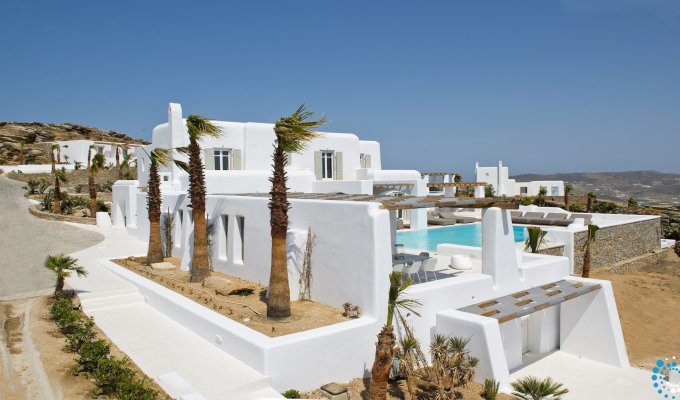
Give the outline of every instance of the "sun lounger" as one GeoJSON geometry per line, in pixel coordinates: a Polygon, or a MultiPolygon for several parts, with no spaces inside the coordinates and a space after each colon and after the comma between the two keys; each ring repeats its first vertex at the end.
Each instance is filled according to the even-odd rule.
{"type": "Polygon", "coordinates": [[[592,220],[592,216],[591,214],[579,213],[571,213],[570,217],[569,217],[572,221],[572,222],[577,218],[583,218],[584,220],[584,225],[590,225],[592,220]]]}

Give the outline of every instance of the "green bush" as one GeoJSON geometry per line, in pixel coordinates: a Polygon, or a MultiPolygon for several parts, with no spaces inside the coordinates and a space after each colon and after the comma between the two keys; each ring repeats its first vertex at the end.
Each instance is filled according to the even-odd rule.
{"type": "Polygon", "coordinates": [[[107,212],[109,211],[108,208],[105,203],[101,200],[97,200],[97,211],[100,212],[107,212]]]}
{"type": "Polygon", "coordinates": [[[301,399],[299,391],[294,389],[290,389],[282,393],[282,395],[284,398],[293,399],[301,399]]]}
{"type": "Polygon", "coordinates": [[[76,193],[82,193],[82,191],[85,186],[86,185],[80,184],[79,184],[75,186],[74,189],[76,193]]]}
{"type": "Polygon", "coordinates": [[[115,394],[118,387],[122,382],[132,381],[135,373],[127,367],[129,363],[128,359],[122,359],[100,358],[97,363],[92,375],[98,388],[99,388],[102,395],[111,395],[115,394]]]}
{"type": "Polygon", "coordinates": [[[73,309],[71,301],[65,298],[62,298],[55,301],[50,310],[53,319],[63,334],[68,336],[78,330],[82,325],[82,318],[79,312],[73,309]]]}
{"type": "Polygon", "coordinates": [[[110,351],[110,345],[105,340],[99,339],[97,340],[83,343],[79,350],[79,356],[76,361],[80,367],[80,371],[89,373],[94,372],[100,359],[108,358],[110,351]]]}
{"type": "Polygon", "coordinates": [[[96,338],[96,334],[93,330],[94,322],[92,318],[81,318],[79,325],[71,334],[67,335],[67,342],[66,349],[71,352],[78,352],[83,344],[90,342],[96,338]]]}
{"type": "Polygon", "coordinates": [[[532,197],[528,196],[524,197],[522,197],[521,201],[521,205],[528,206],[526,205],[531,205],[534,203],[534,199],[532,197]]]}
{"type": "Polygon", "coordinates": [[[158,392],[151,388],[147,387],[147,381],[144,379],[142,380],[121,381],[117,386],[115,394],[118,400],[155,400],[158,396],[158,392]]]}

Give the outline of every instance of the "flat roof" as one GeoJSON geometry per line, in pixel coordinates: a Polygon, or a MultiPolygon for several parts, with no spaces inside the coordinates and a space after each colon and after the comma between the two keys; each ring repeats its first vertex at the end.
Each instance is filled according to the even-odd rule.
{"type": "MultiPolygon", "coordinates": [[[[341,201],[374,202],[380,203],[382,208],[390,210],[397,210],[442,207],[461,208],[480,208],[497,207],[505,209],[517,209],[519,202],[510,198],[486,198],[482,199],[470,198],[460,198],[437,196],[387,196],[356,194],[334,193],[311,193],[289,192],[288,199],[299,199],[341,201]]],[[[221,194],[224,195],[231,195],[251,197],[270,197],[269,193],[246,193],[244,194],[221,194]]]]}
{"type": "Polygon", "coordinates": [[[601,289],[601,284],[578,282],[572,282],[565,280],[561,280],[555,282],[536,287],[459,309],[461,311],[497,319],[499,324],[513,320],[547,308],[588,293],[601,289]]]}

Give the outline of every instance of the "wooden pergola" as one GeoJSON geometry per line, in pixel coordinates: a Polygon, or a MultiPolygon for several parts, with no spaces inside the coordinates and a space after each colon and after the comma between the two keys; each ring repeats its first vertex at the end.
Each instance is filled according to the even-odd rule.
{"type": "MultiPolygon", "coordinates": [[[[483,208],[496,207],[504,209],[517,209],[520,203],[516,200],[511,198],[485,198],[481,199],[469,198],[460,198],[437,196],[386,196],[355,194],[333,193],[304,193],[292,192],[287,194],[289,199],[337,201],[373,202],[381,204],[381,208],[393,211],[426,208],[441,208],[445,207],[456,208],[483,208]]],[[[269,193],[253,193],[249,194],[232,194],[234,195],[252,197],[269,197],[269,193]]]]}

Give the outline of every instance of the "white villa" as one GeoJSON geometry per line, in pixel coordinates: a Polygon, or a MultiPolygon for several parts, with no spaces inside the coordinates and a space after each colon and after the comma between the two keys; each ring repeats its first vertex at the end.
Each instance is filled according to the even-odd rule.
{"type": "Polygon", "coordinates": [[[134,153],[137,148],[142,146],[135,144],[128,144],[104,141],[80,140],[69,140],[67,141],[58,141],[54,142],[59,145],[61,149],[61,156],[63,161],[65,157],[68,157],[69,163],[78,162],[85,164],[87,163],[88,153],[90,146],[93,146],[92,155],[97,154],[103,154],[106,164],[115,163],[117,153],[121,163],[129,153],[134,153]]]}
{"type": "Polygon", "coordinates": [[[475,176],[477,182],[484,182],[493,186],[496,196],[536,196],[541,187],[545,187],[547,191],[547,196],[564,196],[564,181],[541,181],[517,182],[513,179],[509,179],[509,174],[508,167],[504,166],[500,160],[497,167],[480,167],[478,162],[475,166],[475,176]]]}
{"type": "MultiPolygon", "coordinates": [[[[92,157],[96,154],[103,154],[105,165],[116,164],[116,154],[117,152],[121,163],[128,154],[133,154],[142,146],[138,144],[88,140],[67,140],[65,141],[46,142],[45,145],[50,146],[53,144],[58,144],[60,148],[61,164],[59,165],[67,170],[73,170],[76,162],[82,163],[83,167],[87,164],[88,154],[92,145],[92,157]]],[[[27,165],[8,165],[2,167],[6,172],[41,173],[51,172],[51,164],[29,164],[27,165]]]]}
{"type": "MultiPolygon", "coordinates": [[[[396,219],[402,216],[414,231],[427,228],[427,210],[474,206],[478,200],[445,196],[429,197],[426,181],[417,170],[382,170],[379,142],[361,140],[354,134],[328,133],[312,142],[305,152],[291,156],[287,169],[290,189],[289,276],[292,297],[296,296],[308,227],[318,237],[313,256],[312,300],[339,308],[346,302],[359,306],[362,312],[359,319],[271,339],[105,260],[101,264],[136,286],[148,304],[188,327],[196,334],[270,378],[273,387],[280,392],[291,387],[307,391],[329,382],[345,382],[368,374],[375,353],[374,340],[386,318],[389,273],[402,268],[407,256],[397,254],[396,219]]],[[[470,338],[470,350],[480,361],[475,379],[496,378],[505,392],[510,389],[511,375],[537,359],[557,351],[619,368],[629,368],[625,344],[610,282],[573,277],[575,237],[585,229],[582,217],[569,227],[554,228],[553,240],[570,240],[565,257],[528,253],[516,244],[510,212],[494,207],[481,211],[482,224],[474,224],[481,233],[481,248],[441,242],[435,249],[407,248],[415,255],[426,249],[433,260],[432,267],[408,292],[409,297],[422,301],[421,316],[406,316],[425,351],[435,333],[470,338]]],[[[203,140],[207,196],[207,218],[215,224],[212,258],[214,270],[255,282],[269,282],[271,245],[268,202],[274,124],[214,121],[224,132],[220,138],[203,140]]],[[[163,212],[175,216],[173,255],[183,259],[183,269],[189,268],[193,229],[186,173],[173,166],[161,169],[163,212]]],[[[119,181],[113,186],[113,224],[146,241],[147,237],[146,191],[148,159],[144,150],[137,149],[139,181],[119,181]]],[[[148,150],[157,147],[175,148],[189,144],[180,104],[169,104],[169,121],[156,127],[148,150]]],[[[507,179],[507,167],[477,168],[477,180],[494,184],[498,194],[519,195],[523,184],[507,179]]],[[[563,195],[563,182],[538,182],[552,195],[563,195]]],[[[618,227],[635,220],[612,221],[618,227]]],[[[93,312],[93,306],[83,303],[84,311],[93,312]]],[[[525,194],[533,194],[527,185],[525,194]]]]}

